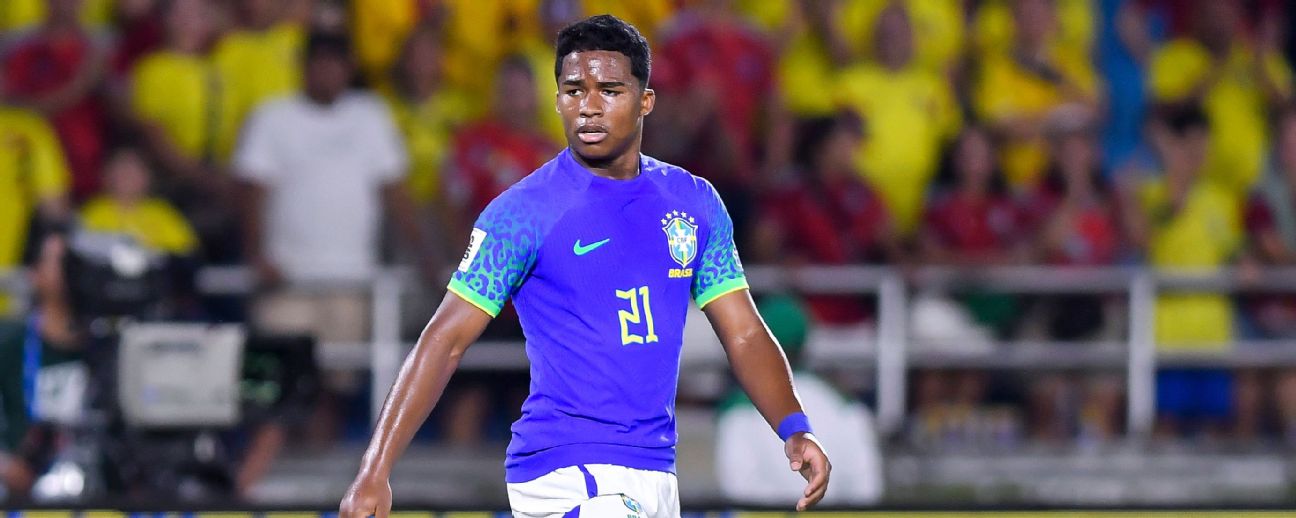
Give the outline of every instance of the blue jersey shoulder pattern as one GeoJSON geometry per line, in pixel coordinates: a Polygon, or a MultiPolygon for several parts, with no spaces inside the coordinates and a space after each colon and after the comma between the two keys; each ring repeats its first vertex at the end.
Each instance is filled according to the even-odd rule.
{"type": "Polygon", "coordinates": [[[546,165],[506,191],[490,203],[479,216],[471,233],[468,247],[447,289],[494,317],[499,313],[508,299],[517,291],[534,265],[544,233],[561,214],[561,210],[546,206],[545,201],[552,198],[538,194],[533,186],[549,173],[546,165]]]}
{"type": "Polygon", "coordinates": [[[695,276],[692,288],[693,297],[699,307],[703,307],[723,295],[748,287],[734,241],[732,221],[722,201],[713,186],[706,179],[695,178],[708,211],[708,219],[711,223],[711,230],[705,241],[700,263],[695,276]]]}

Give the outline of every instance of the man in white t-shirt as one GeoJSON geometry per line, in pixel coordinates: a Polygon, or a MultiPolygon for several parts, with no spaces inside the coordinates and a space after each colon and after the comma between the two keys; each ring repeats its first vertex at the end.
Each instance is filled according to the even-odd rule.
{"type": "MultiPolygon", "coordinates": [[[[825,380],[799,367],[802,361],[801,355],[810,321],[802,302],[789,295],[768,295],[757,306],[768,328],[783,348],[795,372],[794,381],[796,391],[807,414],[815,416],[817,425],[822,419],[829,425],[816,428],[816,436],[835,459],[846,459],[833,466],[833,489],[825,494],[822,501],[824,505],[859,506],[876,504],[882,497],[884,488],[883,469],[878,435],[870,412],[863,404],[840,392],[825,380]]],[[[768,426],[744,392],[735,390],[723,401],[718,410],[715,446],[715,468],[722,495],[731,502],[738,504],[775,506],[801,498],[805,490],[804,481],[798,474],[787,470],[778,439],[768,434],[768,426]]]]}
{"type": "MultiPolygon", "coordinates": [[[[426,252],[417,231],[410,201],[402,185],[407,166],[406,150],[385,104],[374,95],[349,90],[354,70],[349,42],[340,35],[312,35],[307,42],[303,93],[266,102],[256,110],[243,130],[234,159],[235,169],[250,187],[246,212],[246,255],[264,286],[276,288],[260,298],[253,310],[253,320],[263,331],[313,334],[323,342],[364,342],[368,330],[365,282],[378,266],[379,230],[384,204],[390,216],[417,251],[426,252]]],[[[415,253],[428,259],[434,254],[415,253]]]]}

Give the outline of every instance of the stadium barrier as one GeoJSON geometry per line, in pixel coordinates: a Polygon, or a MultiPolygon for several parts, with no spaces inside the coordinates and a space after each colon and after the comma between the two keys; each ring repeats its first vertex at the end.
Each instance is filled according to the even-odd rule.
{"type": "MultiPolygon", "coordinates": [[[[1281,268],[1245,273],[1230,268],[1205,272],[1166,272],[1143,268],[1060,268],[1031,266],[966,269],[928,267],[905,271],[882,266],[821,266],[792,269],[752,265],[746,270],[752,290],[758,293],[794,289],[802,293],[874,295],[878,303],[874,351],[846,365],[875,371],[878,425],[885,434],[898,431],[905,421],[906,379],[909,369],[952,367],[998,369],[1078,368],[1122,370],[1126,376],[1128,433],[1135,439],[1149,436],[1155,417],[1155,373],[1159,366],[1261,367],[1296,366],[1296,341],[1238,341],[1222,353],[1157,353],[1154,332],[1155,303],[1158,293],[1191,291],[1221,293],[1253,292],[1296,293],[1296,268],[1281,268]],[[1000,342],[979,352],[914,351],[909,340],[909,294],[917,290],[959,291],[968,289],[1019,294],[1107,294],[1127,297],[1127,340],[1117,343],[1085,343],[1086,347],[1062,347],[1065,342],[1000,342]]],[[[371,293],[372,328],[369,344],[320,344],[320,361],[329,366],[372,370],[372,407],[376,415],[410,345],[400,339],[403,294],[419,284],[407,268],[390,268],[379,271],[366,285],[371,293]]],[[[526,369],[525,351],[513,342],[480,342],[470,349],[459,367],[466,370],[526,369]]],[[[199,291],[212,295],[248,295],[256,285],[251,270],[241,267],[207,267],[198,274],[199,291]]],[[[0,289],[18,302],[10,308],[20,312],[29,289],[24,271],[0,272],[0,289]]]]}

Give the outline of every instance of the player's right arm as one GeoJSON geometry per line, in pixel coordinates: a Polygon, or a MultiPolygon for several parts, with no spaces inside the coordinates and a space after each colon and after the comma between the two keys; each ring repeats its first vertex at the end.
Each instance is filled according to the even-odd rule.
{"type": "Polygon", "coordinates": [[[363,458],[359,472],[340,504],[340,518],[386,517],[390,511],[392,498],[388,479],[393,465],[440,398],[447,383],[467,348],[481,333],[493,317],[457,295],[449,292],[421,334],[415,347],[405,361],[385,403],[369,446],[363,458]]]}
{"type": "Polygon", "coordinates": [[[465,351],[518,288],[534,264],[539,237],[533,218],[536,213],[520,195],[509,192],[494,200],[480,215],[471,233],[468,248],[448,285],[449,292],[421,334],[415,348],[406,359],[380,414],[376,429],[362,461],[359,473],[341,503],[340,518],[385,518],[389,513],[392,498],[388,479],[393,465],[435,405],[465,351]]]}

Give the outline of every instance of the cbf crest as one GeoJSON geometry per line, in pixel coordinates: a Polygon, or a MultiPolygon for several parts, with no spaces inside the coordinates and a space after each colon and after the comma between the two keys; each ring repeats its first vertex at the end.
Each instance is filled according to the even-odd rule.
{"type": "Polygon", "coordinates": [[[671,269],[668,275],[672,278],[683,278],[692,276],[692,270],[688,265],[697,257],[697,226],[694,218],[685,212],[672,211],[665,214],[661,221],[667,239],[668,249],[672,259],[680,265],[680,269],[671,269]]]}

